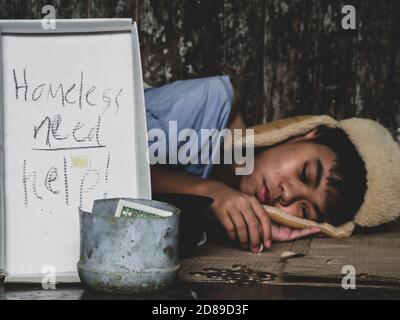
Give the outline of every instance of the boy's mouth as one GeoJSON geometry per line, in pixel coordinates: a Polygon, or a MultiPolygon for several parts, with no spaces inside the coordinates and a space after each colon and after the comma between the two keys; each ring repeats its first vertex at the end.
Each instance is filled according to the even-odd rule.
{"type": "Polygon", "coordinates": [[[264,184],[263,182],[258,191],[257,196],[260,202],[264,204],[269,204],[270,198],[271,200],[271,195],[270,191],[265,183],[264,184]]]}

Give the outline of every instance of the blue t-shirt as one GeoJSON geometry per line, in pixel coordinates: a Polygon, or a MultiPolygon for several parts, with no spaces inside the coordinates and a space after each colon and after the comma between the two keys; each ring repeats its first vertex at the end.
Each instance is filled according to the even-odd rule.
{"type": "MultiPolygon", "coordinates": [[[[220,131],[226,128],[231,108],[233,97],[233,88],[228,76],[218,76],[206,78],[179,81],[157,88],[145,89],[145,100],[147,124],[148,130],[155,129],[161,129],[167,134],[167,155],[172,152],[175,154],[186,141],[179,141],[174,145],[168,145],[169,121],[176,121],[178,133],[183,129],[193,129],[199,137],[197,146],[193,146],[200,159],[200,151],[204,146],[204,141],[200,140],[201,133],[201,129],[216,129],[220,131]]],[[[211,158],[213,154],[209,153],[210,160],[208,164],[183,164],[179,162],[175,165],[170,165],[176,170],[192,175],[207,178],[210,174],[212,167],[211,158]]],[[[156,142],[154,141],[149,141],[149,147],[156,142]]]]}

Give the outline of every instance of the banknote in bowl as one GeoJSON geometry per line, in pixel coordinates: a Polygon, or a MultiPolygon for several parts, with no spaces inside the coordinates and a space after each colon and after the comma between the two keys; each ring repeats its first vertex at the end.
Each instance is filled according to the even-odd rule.
{"type": "Polygon", "coordinates": [[[115,217],[123,217],[144,218],[148,218],[167,217],[171,216],[172,212],[152,207],[137,203],[124,200],[119,200],[117,208],[115,212],[115,217]]]}

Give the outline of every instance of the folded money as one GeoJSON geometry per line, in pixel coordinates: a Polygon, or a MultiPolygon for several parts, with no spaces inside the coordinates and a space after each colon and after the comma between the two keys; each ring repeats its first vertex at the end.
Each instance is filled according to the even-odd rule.
{"type": "Polygon", "coordinates": [[[115,212],[115,217],[128,217],[143,218],[166,217],[171,216],[172,212],[152,207],[137,203],[124,200],[119,200],[117,208],[115,212]]]}

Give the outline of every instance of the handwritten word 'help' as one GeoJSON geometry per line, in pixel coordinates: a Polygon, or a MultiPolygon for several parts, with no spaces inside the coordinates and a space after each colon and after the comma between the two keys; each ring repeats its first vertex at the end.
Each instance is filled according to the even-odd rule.
{"type": "Polygon", "coordinates": [[[67,206],[71,205],[71,200],[78,198],[80,209],[86,201],[84,197],[92,192],[96,192],[100,188],[103,192],[104,199],[107,197],[107,191],[102,190],[106,187],[109,180],[110,154],[109,152],[101,158],[96,157],[100,164],[104,163],[101,169],[97,165],[97,168],[76,168],[68,161],[66,155],[54,160],[53,165],[50,165],[47,171],[39,173],[35,167],[35,162],[23,158],[22,167],[22,179],[24,198],[24,203],[25,207],[29,207],[34,202],[44,203],[51,199],[59,199],[64,201],[67,206]],[[75,192],[78,194],[70,194],[75,192]]]}

